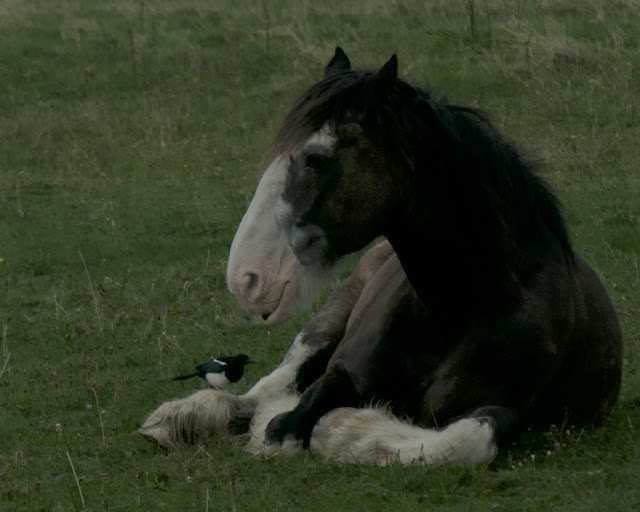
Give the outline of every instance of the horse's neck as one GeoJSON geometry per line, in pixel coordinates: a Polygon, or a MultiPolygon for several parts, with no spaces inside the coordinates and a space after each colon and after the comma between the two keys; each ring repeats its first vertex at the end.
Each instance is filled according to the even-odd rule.
{"type": "Polygon", "coordinates": [[[485,316],[487,311],[496,310],[509,292],[508,276],[497,262],[490,262],[485,265],[486,255],[479,250],[474,253],[477,248],[467,247],[463,250],[451,247],[446,239],[440,238],[438,231],[430,232],[425,222],[413,217],[414,226],[411,221],[401,229],[388,234],[388,238],[397,254],[411,284],[425,305],[444,319],[455,319],[461,325],[473,318],[485,316]]]}

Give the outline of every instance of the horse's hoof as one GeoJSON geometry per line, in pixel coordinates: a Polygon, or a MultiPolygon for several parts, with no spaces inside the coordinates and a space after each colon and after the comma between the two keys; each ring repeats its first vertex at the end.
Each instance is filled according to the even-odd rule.
{"type": "Polygon", "coordinates": [[[143,426],[139,428],[137,432],[148,441],[164,449],[168,449],[173,446],[173,437],[172,433],[164,421],[147,421],[143,426]]]}
{"type": "Polygon", "coordinates": [[[285,437],[290,436],[292,432],[291,411],[287,412],[281,413],[271,419],[266,428],[265,433],[265,445],[279,445],[283,444],[285,437]]]}
{"type": "Polygon", "coordinates": [[[277,456],[288,457],[292,457],[304,451],[303,440],[297,438],[292,435],[287,435],[282,442],[265,442],[259,455],[269,458],[277,456]]]}

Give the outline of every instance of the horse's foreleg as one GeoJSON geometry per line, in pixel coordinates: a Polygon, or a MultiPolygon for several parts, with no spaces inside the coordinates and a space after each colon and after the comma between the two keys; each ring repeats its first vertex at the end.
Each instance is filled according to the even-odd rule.
{"type": "Polygon", "coordinates": [[[497,453],[499,444],[516,427],[518,416],[514,409],[496,406],[479,408],[467,417],[455,421],[443,429],[427,429],[402,421],[383,408],[366,408],[362,409],[346,408],[335,409],[320,419],[313,431],[310,447],[313,452],[341,463],[377,464],[382,466],[392,464],[437,466],[442,465],[478,465],[490,463],[497,453]]]}
{"type": "Polygon", "coordinates": [[[171,448],[178,442],[190,443],[197,439],[230,434],[235,435],[247,432],[258,402],[257,398],[246,396],[237,396],[221,391],[205,388],[185,398],[164,403],[150,415],[138,431],[142,436],[164,448],[171,448]]]}
{"type": "Polygon", "coordinates": [[[280,366],[270,374],[262,378],[247,394],[252,396],[263,397],[278,396],[287,391],[302,392],[324,373],[328,362],[344,335],[351,314],[366,284],[393,252],[392,246],[384,240],[368,250],[359,261],[353,272],[330,296],[326,303],[297,336],[280,366]]]}

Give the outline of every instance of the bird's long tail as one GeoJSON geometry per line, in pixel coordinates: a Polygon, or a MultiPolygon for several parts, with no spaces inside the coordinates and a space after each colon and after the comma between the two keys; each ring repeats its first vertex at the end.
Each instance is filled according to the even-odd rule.
{"type": "Polygon", "coordinates": [[[167,381],[173,381],[184,380],[192,378],[198,376],[198,372],[192,372],[192,373],[181,375],[171,378],[164,380],[167,381]]]}

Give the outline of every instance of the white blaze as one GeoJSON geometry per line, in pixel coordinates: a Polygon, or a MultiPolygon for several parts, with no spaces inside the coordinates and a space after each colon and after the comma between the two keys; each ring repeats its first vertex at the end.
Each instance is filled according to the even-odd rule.
{"type": "MultiPolygon", "coordinates": [[[[231,246],[227,271],[227,281],[230,291],[235,295],[242,306],[249,311],[263,316],[267,324],[276,324],[289,318],[300,305],[306,306],[315,295],[326,278],[326,271],[315,265],[303,266],[295,256],[279,223],[289,213],[289,208],[282,198],[289,164],[289,155],[284,155],[275,159],[263,174],[252,200],[239,226],[231,246]]],[[[322,129],[312,135],[299,151],[311,145],[326,147],[330,152],[336,141],[327,124],[322,129]]]]}

